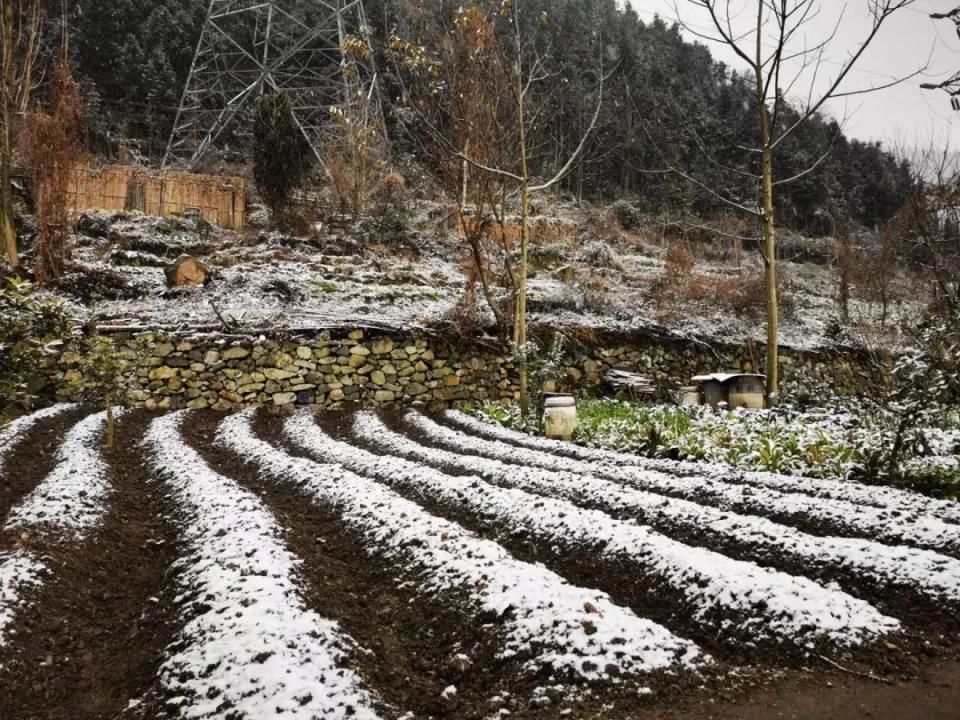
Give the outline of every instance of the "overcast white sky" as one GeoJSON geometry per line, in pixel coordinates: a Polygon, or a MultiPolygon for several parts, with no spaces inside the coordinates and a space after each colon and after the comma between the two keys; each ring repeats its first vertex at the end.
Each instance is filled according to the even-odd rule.
{"type": "MultiPolygon", "coordinates": [[[[930,12],[945,12],[960,4],[960,0],[917,0],[909,7],[901,10],[889,19],[874,44],[847,79],[844,86],[848,91],[888,82],[890,78],[905,75],[931,62],[925,77],[914,79],[900,86],[837,102],[828,109],[838,119],[848,114],[847,133],[862,139],[879,139],[888,144],[901,139],[910,144],[922,143],[933,135],[942,139],[949,137],[953,148],[960,149],[960,114],[951,110],[948,96],[941,91],[920,90],[919,82],[943,79],[960,69],[960,41],[950,20],[934,21],[929,18],[930,12]]],[[[839,31],[831,46],[823,72],[835,75],[838,66],[849,50],[861,42],[871,26],[867,0],[821,0],[822,13],[808,26],[807,44],[815,44],[828,35],[840,20],[839,31]]],[[[676,17],[675,5],[684,21],[694,27],[708,29],[710,20],[705,11],[688,0],[623,0],[630,3],[645,21],[658,14],[669,22],[676,17]]],[[[700,41],[709,46],[713,56],[739,69],[744,63],[725,46],[700,41]]],[[[756,0],[731,0],[733,8],[756,7],[756,0]]],[[[817,80],[820,85],[830,84],[825,74],[817,80]]],[[[800,84],[793,94],[800,94],[800,84]]]]}

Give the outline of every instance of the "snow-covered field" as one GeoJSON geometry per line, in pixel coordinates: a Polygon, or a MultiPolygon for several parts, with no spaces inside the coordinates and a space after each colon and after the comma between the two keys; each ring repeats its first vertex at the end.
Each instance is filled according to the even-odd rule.
{"type": "MultiPolygon", "coordinates": [[[[11,503],[0,538],[0,693],[4,667],[38,642],[36,621],[54,607],[67,625],[93,620],[85,600],[62,605],[62,568],[102,555],[112,542],[125,543],[127,516],[103,520],[119,500],[136,502],[136,483],[117,486],[118,472],[144,472],[144,486],[170,503],[161,512],[173,540],[167,565],[156,568],[163,587],[143,598],[142,617],[166,616],[162,648],[116,712],[134,718],[332,718],[507,717],[499,709],[531,717],[568,717],[572,702],[617,707],[608,697],[651,703],[665,685],[739,676],[749,670],[814,666],[832,658],[874,672],[891,655],[951,642],[955,627],[936,624],[960,610],[960,519],[949,503],[834,481],[802,482],[783,476],[723,472],[719,466],[689,466],[683,471],[628,455],[555,443],[508,431],[461,414],[380,416],[373,413],[316,417],[307,411],[282,420],[247,412],[223,418],[190,412],[151,418],[139,411],[124,415],[120,429],[140,417],[142,437],[130,439],[125,464],[101,449],[104,415],[92,412],[65,434],[48,472],[11,503]],[[406,618],[449,604],[460,626],[396,625],[384,608],[402,606],[406,618]],[[355,567],[380,567],[376,603],[345,586],[355,567]],[[455,639],[438,663],[426,650],[438,630],[455,639]],[[398,663],[403,678],[391,678],[390,662],[398,663]]],[[[0,439],[0,463],[58,417],[62,410],[23,419],[0,439]]],[[[145,563],[156,563],[157,539],[133,547],[145,563]]],[[[22,470],[0,465],[0,483],[22,470]]],[[[76,587],[77,597],[96,596],[96,588],[76,587]]],[[[110,635],[91,652],[109,653],[110,635]]]]}
{"type": "MultiPolygon", "coordinates": [[[[311,328],[373,321],[399,328],[437,323],[463,301],[467,281],[461,261],[461,239],[430,217],[434,206],[415,209],[410,227],[398,237],[381,239],[382,232],[356,227],[347,232],[298,237],[220,232],[209,237],[189,224],[148,217],[92,213],[107,237],[81,237],[74,258],[89,269],[120,276],[97,298],[96,311],[103,324],[168,329],[220,325],[216,312],[246,330],[311,328]],[[170,293],[162,269],[184,252],[197,254],[216,274],[205,288],[170,293]]],[[[663,278],[667,246],[642,232],[632,237],[608,237],[599,242],[615,260],[597,265],[589,249],[598,245],[591,215],[572,206],[554,208],[551,215],[532,219],[535,226],[552,224],[566,229],[536,240],[536,271],[529,282],[531,322],[557,327],[572,326],[627,332],[658,325],[679,334],[728,342],[733,338],[762,340],[763,327],[747,313],[708,302],[688,302],[664,318],[653,287],[663,278]]],[[[792,262],[785,258],[782,273],[790,279],[789,305],[781,319],[782,342],[797,348],[831,347],[831,333],[838,319],[836,271],[827,264],[792,262]]],[[[888,309],[888,329],[918,319],[923,305],[914,292],[902,291],[888,309]]],[[[878,307],[854,295],[850,310],[854,340],[877,324],[878,307]]],[[[698,277],[728,278],[738,271],[706,246],[695,268],[698,277]]],[[[760,274],[760,256],[747,256],[742,266],[746,278],[760,274]]],[[[476,309],[489,323],[494,319],[482,301],[476,309]]],[[[898,339],[886,332],[881,342],[894,344],[898,339]]],[[[84,301],[73,306],[84,315],[84,301]]],[[[442,217],[450,210],[439,208],[442,217]]]]}

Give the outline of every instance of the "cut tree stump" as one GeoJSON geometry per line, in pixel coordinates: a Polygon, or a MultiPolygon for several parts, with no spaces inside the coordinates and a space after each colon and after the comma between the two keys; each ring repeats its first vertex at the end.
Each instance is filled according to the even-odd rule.
{"type": "Polygon", "coordinates": [[[165,271],[168,287],[196,287],[205,285],[209,281],[210,273],[208,268],[194,257],[187,255],[182,255],[165,271]]]}

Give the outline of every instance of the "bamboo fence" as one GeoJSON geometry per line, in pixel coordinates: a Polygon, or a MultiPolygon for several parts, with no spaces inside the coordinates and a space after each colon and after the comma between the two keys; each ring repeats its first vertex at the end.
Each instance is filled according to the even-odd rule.
{"type": "Polygon", "coordinates": [[[199,175],[176,172],[153,172],[136,166],[91,166],[78,169],[70,193],[70,207],[76,211],[93,209],[137,211],[150,215],[195,218],[200,217],[225,229],[240,231],[244,228],[246,193],[245,179],[240,178],[199,175]]]}

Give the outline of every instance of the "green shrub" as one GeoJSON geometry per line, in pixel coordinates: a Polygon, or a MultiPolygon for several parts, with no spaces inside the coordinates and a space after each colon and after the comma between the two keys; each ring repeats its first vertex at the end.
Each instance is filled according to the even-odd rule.
{"type": "Polygon", "coordinates": [[[83,370],[84,378],[80,389],[85,399],[103,407],[107,415],[107,426],[105,436],[105,445],[109,448],[115,447],[116,427],[114,411],[115,406],[125,406],[129,402],[125,376],[129,363],[117,350],[112,341],[98,334],[94,326],[91,334],[86,340],[83,361],[83,370]]]}
{"type": "Polygon", "coordinates": [[[61,351],[67,342],[74,338],[76,330],[68,314],[57,300],[36,297],[30,282],[8,277],[0,290],[0,412],[11,407],[29,408],[36,402],[37,382],[41,374],[44,359],[61,351]]]}
{"type": "MultiPolygon", "coordinates": [[[[641,455],[645,457],[690,461],[722,463],[741,469],[826,478],[856,477],[867,482],[899,485],[940,497],[960,497],[960,419],[956,411],[938,416],[934,425],[916,425],[898,460],[895,474],[887,473],[891,440],[899,425],[900,418],[896,406],[885,407],[851,401],[848,406],[832,411],[801,412],[787,407],[769,411],[732,411],[702,407],[647,406],[612,400],[581,400],[577,407],[580,423],[574,439],[579,444],[641,455]]],[[[538,432],[537,424],[521,417],[517,406],[491,403],[477,408],[476,413],[506,426],[528,432],[538,432]]]]}

